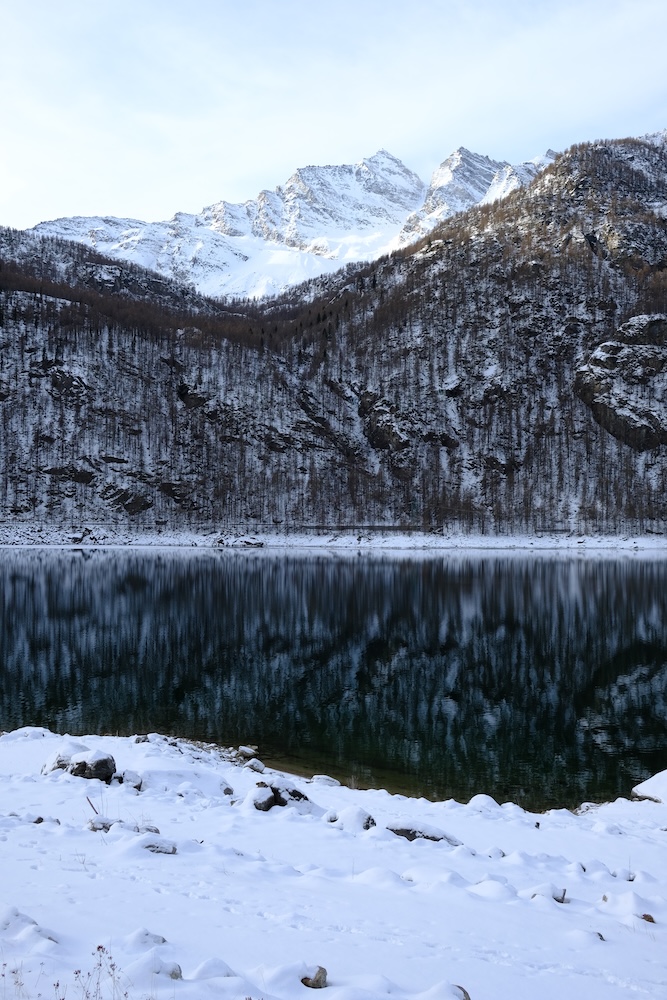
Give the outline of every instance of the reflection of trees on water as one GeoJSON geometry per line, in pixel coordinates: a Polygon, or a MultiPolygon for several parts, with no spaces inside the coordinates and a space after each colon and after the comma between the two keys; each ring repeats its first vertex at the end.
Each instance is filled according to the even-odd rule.
{"type": "Polygon", "coordinates": [[[410,775],[413,788],[428,794],[466,796],[481,790],[534,802],[568,802],[628,792],[635,780],[663,766],[666,741],[667,621],[667,563],[484,558],[386,560],[251,556],[216,553],[183,554],[116,552],[16,552],[0,557],[2,727],[40,723],[64,730],[122,732],[164,730],[221,742],[254,741],[276,753],[288,753],[368,778],[390,770],[410,775]]]}

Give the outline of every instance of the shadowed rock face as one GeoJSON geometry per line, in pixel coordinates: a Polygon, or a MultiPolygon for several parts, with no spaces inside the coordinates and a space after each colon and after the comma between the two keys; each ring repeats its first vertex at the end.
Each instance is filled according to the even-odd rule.
{"type": "Polygon", "coordinates": [[[576,370],[575,389],[580,398],[588,405],[599,424],[617,438],[637,451],[652,450],[667,442],[667,315],[641,316],[634,317],[620,327],[616,338],[599,345],[576,370]]]}

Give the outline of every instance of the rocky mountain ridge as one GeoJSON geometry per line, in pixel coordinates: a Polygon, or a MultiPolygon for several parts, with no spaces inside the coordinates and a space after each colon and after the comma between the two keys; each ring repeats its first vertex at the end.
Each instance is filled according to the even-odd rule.
{"type": "Polygon", "coordinates": [[[399,160],[383,150],[353,165],[313,166],[298,169],[285,184],[241,204],[219,201],[196,215],[178,213],[168,222],[148,223],[129,219],[76,217],[41,223],[32,232],[81,242],[110,257],[142,265],[172,279],[193,285],[200,293],[217,296],[255,297],[278,293],[289,286],[323,273],[332,273],[345,263],[373,259],[430,231],[444,219],[479,202],[497,200],[534,177],[556,155],[549,151],[545,156],[515,167],[459,148],[439,166],[428,186],[399,160]]]}

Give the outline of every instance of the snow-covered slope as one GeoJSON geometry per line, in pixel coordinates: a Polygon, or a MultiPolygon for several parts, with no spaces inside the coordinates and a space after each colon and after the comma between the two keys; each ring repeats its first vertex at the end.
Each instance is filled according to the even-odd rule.
{"type": "Polygon", "coordinates": [[[481,201],[495,200],[528,181],[554,157],[552,153],[516,167],[459,148],[435,171],[429,187],[400,161],[384,150],[354,165],[312,166],[298,169],[285,184],[240,205],[221,201],[195,214],[178,213],[169,221],[152,223],[105,217],[77,217],[41,223],[34,232],[85,243],[107,256],[136,263],[182,282],[191,283],[204,294],[258,297],[271,294],[312,277],[333,272],[348,262],[374,259],[429,232],[444,219],[481,201]]]}
{"type": "Polygon", "coordinates": [[[350,233],[359,233],[362,243],[367,236],[371,247],[382,234],[392,229],[423,200],[425,186],[420,178],[387,152],[382,149],[372,157],[354,165],[316,167],[310,166],[297,170],[284,185],[271,192],[263,191],[256,200],[240,205],[232,205],[223,201],[203,211],[202,215],[211,228],[229,236],[257,236],[265,240],[325,255],[337,252],[336,243],[350,240],[350,233]]]}

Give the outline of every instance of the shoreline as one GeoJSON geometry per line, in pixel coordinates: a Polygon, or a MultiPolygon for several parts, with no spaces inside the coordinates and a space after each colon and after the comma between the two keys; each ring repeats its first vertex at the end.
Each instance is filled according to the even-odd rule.
{"type": "Polygon", "coordinates": [[[525,554],[558,552],[595,554],[634,553],[643,552],[655,556],[667,555],[667,535],[588,535],[557,533],[542,533],[534,535],[487,535],[455,533],[440,534],[389,529],[283,533],[260,531],[164,531],[90,527],[59,529],[41,525],[36,527],[28,526],[0,527],[0,548],[84,548],[93,550],[106,548],[193,549],[248,551],[265,551],[271,553],[325,551],[337,552],[392,553],[408,552],[423,555],[444,555],[454,552],[520,552],[525,554]]]}

